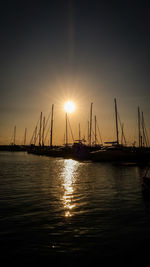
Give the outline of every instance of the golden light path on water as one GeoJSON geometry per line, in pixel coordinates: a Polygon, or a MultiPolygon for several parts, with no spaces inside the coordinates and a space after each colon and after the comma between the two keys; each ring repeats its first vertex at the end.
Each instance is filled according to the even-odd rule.
{"type": "Polygon", "coordinates": [[[62,174],[63,182],[64,194],[62,198],[64,209],[65,207],[65,217],[69,217],[72,216],[72,210],[75,206],[74,202],[73,204],[73,199],[74,187],[76,180],[76,171],[78,167],[79,163],[77,161],[70,159],[66,159],[64,162],[64,168],[62,174]]]}

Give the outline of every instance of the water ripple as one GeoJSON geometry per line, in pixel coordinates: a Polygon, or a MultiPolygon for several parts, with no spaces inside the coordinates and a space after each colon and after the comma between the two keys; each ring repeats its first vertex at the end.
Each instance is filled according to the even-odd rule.
{"type": "Polygon", "coordinates": [[[108,164],[99,164],[88,162],[84,163],[71,160],[55,159],[30,155],[23,153],[10,153],[0,153],[0,219],[1,227],[0,232],[1,244],[1,248],[4,255],[14,254],[15,255],[19,253],[23,255],[28,253],[42,255],[53,255],[75,253],[80,255],[89,254],[95,257],[95,253],[99,254],[99,250],[108,255],[112,253],[110,248],[115,247],[121,252],[122,247],[127,248],[127,243],[130,248],[138,244],[150,234],[149,226],[150,220],[150,206],[144,202],[141,191],[141,186],[139,176],[140,171],[135,167],[131,168],[115,166],[108,164]],[[136,241],[135,245],[133,237],[136,241]],[[104,250],[107,246],[108,250],[104,250]]]}

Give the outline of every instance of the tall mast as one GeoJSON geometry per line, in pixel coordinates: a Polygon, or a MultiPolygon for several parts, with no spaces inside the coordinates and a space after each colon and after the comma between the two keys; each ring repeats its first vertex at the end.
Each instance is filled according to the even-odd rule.
{"type": "Polygon", "coordinates": [[[53,135],[53,114],[54,108],[54,104],[52,104],[52,108],[51,121],[51,126],[50,139],[50,147],[52,147],[53,135]]]}
{"type": "Polygon", "coordinates": [[[44,146],[44,141],[45,127],[45,117],[44,115],[43,121],[43,125],[42,138],[42,146],[44,146]]]}
{"type": "Polygon", "coordinates": [[[81,135],[80,126],[80,122],[79,125],[79,143],[81,139],[81,135]]]}
{"type": "Polygon", "coordinates": [[[40,123],[39,136],[39,146],[41,146],[41,139],[42,125],[42,113],[41,111],[40,118],[40,123]]]}
{"type": "Polygon", "coordinates": [[[68,127],[67,123],[68,119],[67,116],[67,111],[66,113],[66,147],[68,144],[68,127]]]}
{"type": "Polygon", "coordinates": [[[141,122],[140,113],[140,109],[138,106],[138,128],[139,142],[139,147],[141,147],[141,122]]]}
{"type": "Polygon", "coordinates": [[[95,147],[96,145],[97,136],[96,129],[96,122],[97,124],[96,118],[96,114],[95,117],[95,147]]]}
{"type": "Polygon", "coordinates": [[[14,126],[14,146],[16,143],[16,126],[14,126]]]}
{"type": "Polygon", "coordinates": [[[87,136],[88,146],[89,144],[89,120],[88,122],[88,129],[87,136]]]}
{"type": "Polygon", "coordinates": [[[116,98],[114,99],[115,105],[115,112],[116,126],[116,134],[117,140],[117,144],[119,144],[119,137],[118,124],[118,116],[117,107],[116,98]]]}
{"type": "Polygon", "coordinates": [[[25,128],[24,139],[24,147],[26,144],[26,138],[27,132],[27,128],[25,128]]]}
{"type": "Polygon", "coordinates": [[[64,145],[65,143],[65,139],[66,141],[65,136],[65,132],[64,135],[64,145]]]}
{"type": "Polygon", "coordinates": [[[89,142],[90,147],[91,146],[92,140],[92,111],[93,103],[91,103],[90,116],[90,135],[89,140],[90,138],[89,142]]]}
{"type": "Polygon", "coordinates": [[[37,126],[36,124],[34,135],[34,145],[36,145],[37,135],[37,126]]]}

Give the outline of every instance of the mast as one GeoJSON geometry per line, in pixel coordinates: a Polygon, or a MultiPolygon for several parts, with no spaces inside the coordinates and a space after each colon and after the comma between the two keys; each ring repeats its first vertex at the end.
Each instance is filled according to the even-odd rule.
{"type": "Polygon", "coordinates": [[[73,142],[74,142],[74,138],[71,126],[71,125],[68,117],[68,122],[71,134],[73,142]]]}
{"type": "Polygon", "coordinates": [[[65,136],[65,132],[64,135],[64,145],[65,143],[65,139],[66,141],[65,136]]]}
{"type": "Polygon", "coordinates": [[[140,109],[138,106],[138,129],[139,143],[139,147],[141,147],[141,120],[140,113],[140,109]]]}
{"type": "Polygon", "coordinates": [[[87,139],[89,145],[89,120],[88,122],[88,126],[87,139]]]}
{"type": "Polygon", "coordinates": [[[117,142],[117,146],[119,143],[119,137],[118,124],[118,116],[117,107],[116,98],[114,99],[115,105],[115,112],[116,126],[116,132],[117,142]]]}
{"type": "Polygon", "coordinates": [[[26,144],[26,138],[27,132],[27,128],[25,128],[24,139],[24,147],[26,144]]]}
{"type": "Polygon", "coordinates": [[[89,140],[90,138],[89,142],[90,147],[91,146],[92,140],[92,113],[93,103],[91,103],[90,116],[90,133],[89,140]]]}
{"type": "Polygon", "coordinates": [[[35,128],[34,139],[34,145],[36,145],[37,135],[37,124],[35,128]]]}
{"type": "Polygon", "coordinates": [[[52,104],[52,110],[51,121],[51,125],[50,138],[50,147],[52,147],[53,135],[53,114],[54,108],[54,104],[52,104]]]}
{"type": "Polygon", "coordinates": [[[30,145],[33,143],[35,145],[37,138],[37,129],[39,121],[39,119],[38,119],[35,129],[34,129],[32,137],[30,141],[30,145]]]}
{"type": "Polygon", "coordinates": [[[95,117],[95,147],[96,145],[97,136],[96,129],[96,122],[97,124],[96,118],[96,114],[95,117]]]}
{"type": "Polygon", "coordinates": [[[40,123],[39,136],[39,146],[41,146],[41,138],[42,124],[42,113],[41,111],[40,118],[40,123]]]}
{"type": "Polygon", "coordinates": [[[124,141],[126,146],[126,142],[124,134],[124,124],[122,122],[121,127],[122,134],[121,137],[121,145],[123,145],[123,139],[124,141]]]}
{"type": "Polygon", "coordinates": [[[44,140],[45,126],[45,117],[44,115],[43,121],[43,125],[42,138],[42,146],[44,146],[44,140]]]}
{"type": "Polygon", "coordinates": [[[81,135],[80,126],[80,122],[79,125],[79,143],[81,139],[81,135]]]}
{"type": "Polygon", "coordinates": [[[67,115],[67,111],[66,113],[66,147],[68,144],[68,130],[67,119],[68,121],[67,115]]]}
{"type": "Polygon", "coordinates": [[[16,142],[16,126],[14,126],[14,143],[13,143],[15,146],[16,142]]]}

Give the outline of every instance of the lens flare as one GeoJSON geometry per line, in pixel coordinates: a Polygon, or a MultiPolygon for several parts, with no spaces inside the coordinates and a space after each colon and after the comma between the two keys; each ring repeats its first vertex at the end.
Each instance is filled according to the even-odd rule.
{"type": "Polygon", "coordinates": [[[75,106],[74,102],[70,101],[68,101],[64,104],[64,108],[67,113],[71,113],[75,110],[75,106]]]}

